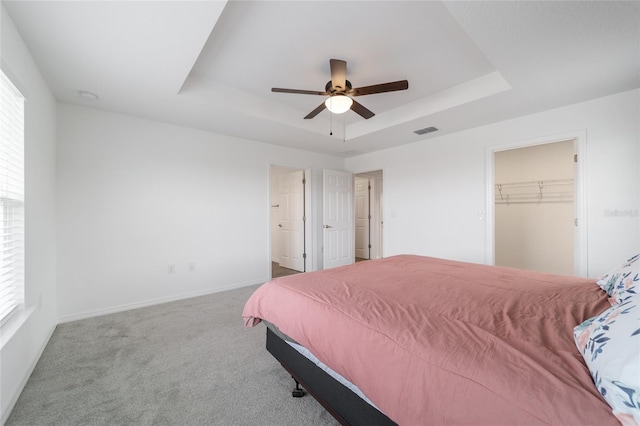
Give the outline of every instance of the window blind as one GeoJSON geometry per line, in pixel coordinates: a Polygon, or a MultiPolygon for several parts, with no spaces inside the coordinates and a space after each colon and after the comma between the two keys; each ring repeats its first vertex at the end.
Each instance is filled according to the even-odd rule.
{"type": "Polygon", "coordinates": [[[24,98],[3,72],[0,71],[0,221],[0,254],[1,258],[0,271],[0,324],[4,323],[15,310],[24,303],[24,98]]]}

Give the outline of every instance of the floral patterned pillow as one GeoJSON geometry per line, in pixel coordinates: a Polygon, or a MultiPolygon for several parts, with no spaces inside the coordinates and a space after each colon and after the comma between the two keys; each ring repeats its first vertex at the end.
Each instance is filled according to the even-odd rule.
{"type": "Polygon", "coordinates": [[[640,296],[635,296],[622,303],[616,304],[599,315],[589,319],[574,328],[574,337],[576,344],[588,367],[597,389],[611,407],[614,414],[623,425],[640,425],[640,296]]]}
{"type": "Polygon", "coordinates": [[[606,274],[598,278],[597,283],[617,304],[634,295],[640,294],[640,254],[637,254],[626,261],[606,274]]]}

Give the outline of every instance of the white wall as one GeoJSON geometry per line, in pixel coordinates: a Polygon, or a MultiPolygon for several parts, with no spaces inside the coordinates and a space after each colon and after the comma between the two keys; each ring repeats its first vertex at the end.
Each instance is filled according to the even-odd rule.
{"type": "Polygon", "coordinates": [[[597,276],[621,262],[624,258],[640,251],[640,190],[640,168],[638,162],[640,147],[640,89],[452,134],[428,139],[412,144],[346,159],[347,168],[356,173],[368,170],[383,169],[385,182],[384,218],[384,256],[402,253],[414,253],[482,263],[486,260],[486,225],[479,215],[486,212],[485,156],[489,148],[515,142],[585,130],[587,135],[586,149],[588,260],[588,276],[597,276]],[[611,215],[612,211],[624,212],[616,216],[611,215]]]}
{"type": "MultiPolygon", "coordinates": [[[[270,164],[283,164],[312,169],[320,173],[322,168],[342,167],[343,159],[249,141],[68,104],[59,104],[58,111],[58,248],[59,265],[58,286],[59,316],[63,321],[263,282],[270,277],[270,164]],[[168,264],[175,264],[175,274],[167,274],[168,264]],[[190,262],[197,264],[194,272],[187,271],[190,262]]],[[[321,196],[315,184],[311,205],[320,205],[321,196]]],[[[321,240],[312,239],[314,256],[320,256],[321,240]]]]}
{"type": "Polygon", "coordinates": [[[25,301],[27,308],[3,326],[0,351],[0,411],[3,424],[20,393],[57,323],[56,292],[55,199],[55,107],[55,100],[5,9],[1,5],[1,48],[2,68],[26,98],[25,112],[25,301]]]}

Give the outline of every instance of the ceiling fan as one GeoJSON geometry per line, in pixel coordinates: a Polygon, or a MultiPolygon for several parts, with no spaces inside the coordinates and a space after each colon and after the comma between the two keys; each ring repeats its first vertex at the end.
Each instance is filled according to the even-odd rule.
{"type": "Polygon", "coordinates": [[[316,95],[329,96],[325,102],[320,105],[303,118],[310,119],[314,117],[326,108],[333,113],[339,114],[345,112],[350,109],[366,119],[372,118],[375,114],[365,107],[350,97],[396,91],[408,89],[408,81],[404,80],[361,87],[357,88],[353,88],[351,82],[346,79],[346,60],[330,59],[331,80],[325,85],[325,91],[319,91],[303,90],[280,88],[271,88],[272,92],[316,95]]]}

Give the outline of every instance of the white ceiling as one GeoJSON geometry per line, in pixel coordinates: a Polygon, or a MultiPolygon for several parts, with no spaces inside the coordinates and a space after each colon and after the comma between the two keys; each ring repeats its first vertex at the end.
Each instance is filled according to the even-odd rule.
{"type": "Polygon", "coordinates": [[[254,140],[342,156],[374,151],[640,87],[640,1],[589,1],[405,1],[2,1],[58,100],[254,140]],[[355,87],[408,79],[409,90],[358,97],[359,102],[377,114],[367,121],[351,111],[334,116],[325,110],[310,121],[302,118],[325,100],[322,96],[272,93],[272,87],[323,91],[330,77],[329,62],[331,58],[347,60],[347,77],[355,87]],[[415,135],[414,130],[435,125],[440,131],[426,136],[415,135]],[[96,93],[100,99],[92,101],[78,96],[80,89],[96,93]]]}

